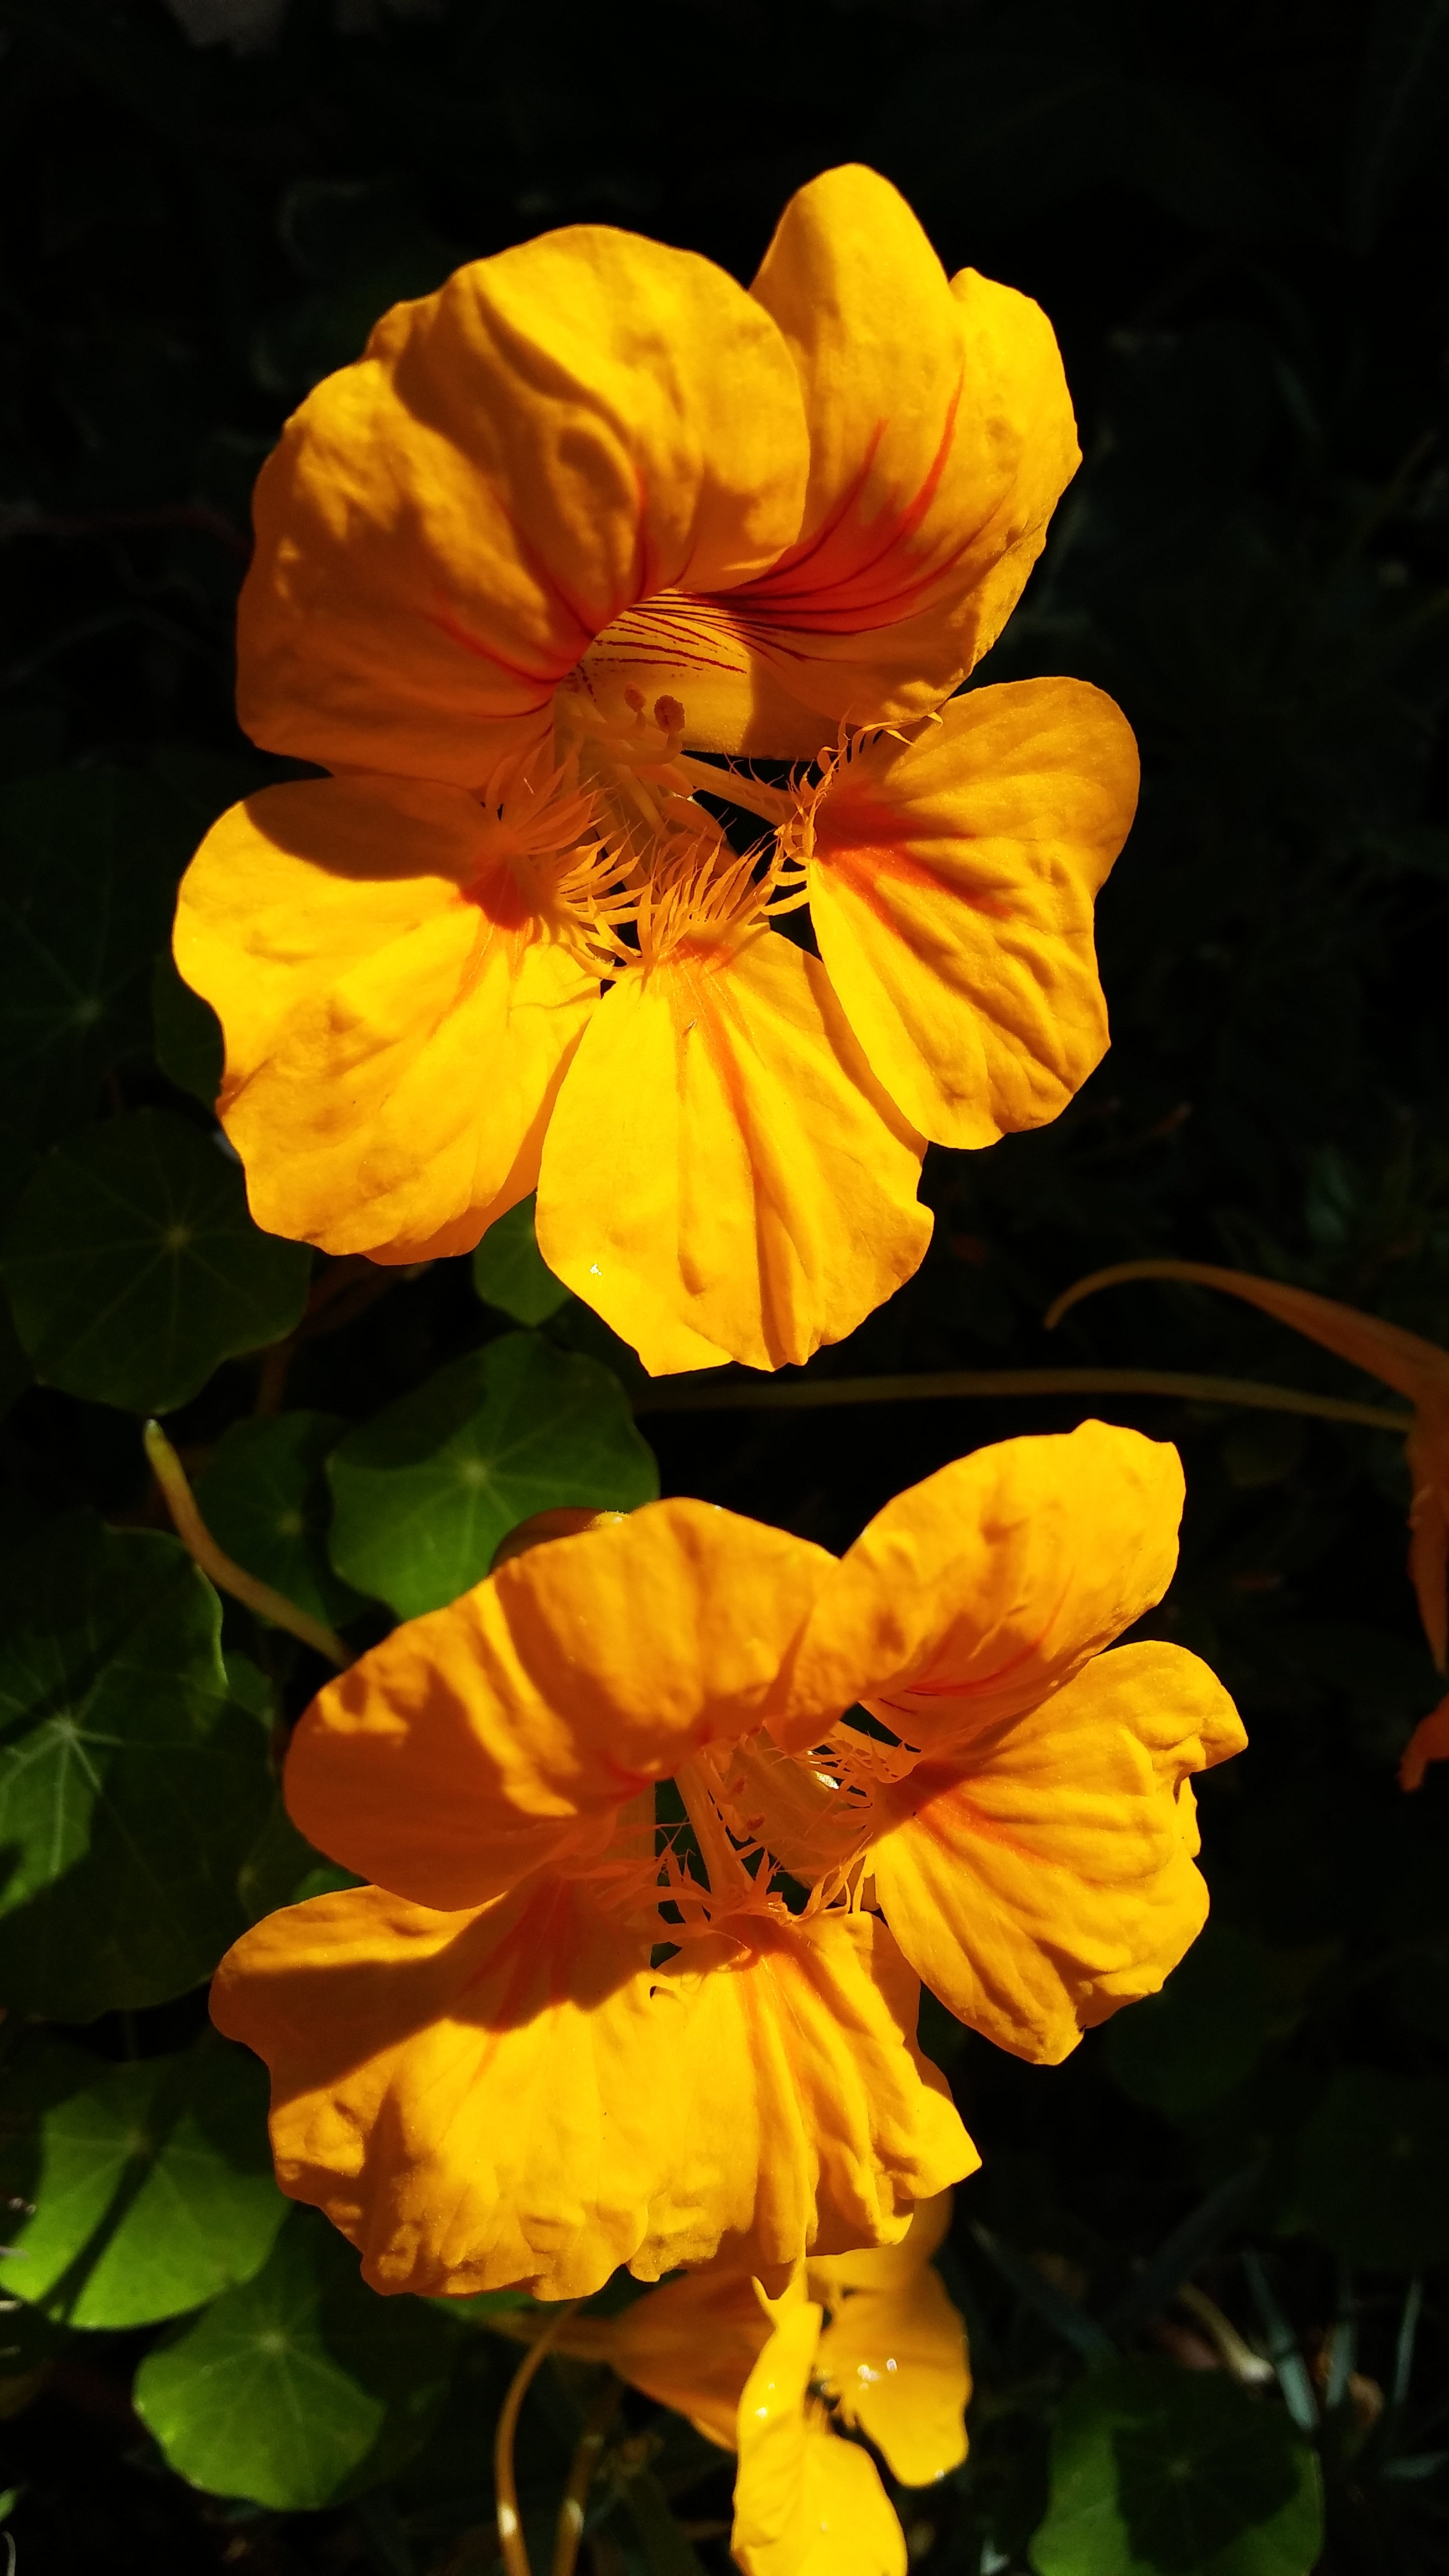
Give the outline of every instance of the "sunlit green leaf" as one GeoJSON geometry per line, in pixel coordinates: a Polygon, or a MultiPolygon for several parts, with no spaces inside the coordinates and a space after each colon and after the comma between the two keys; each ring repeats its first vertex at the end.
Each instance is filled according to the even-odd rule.
{"type": "Polygon", "coordinates": [[[571,1293],[546,1266],[538,1249],[534,1225],[534,1200],[530,1196],[490,1226],[472,1256],[472,1275],[478,1295],[487,1303],[525,1326],[538,1326],[565,1304],[571,1293]]]}
{"type": "Polygon", "coordinates": [[[215,1141],[165,1111],[143,1110],[107,1122],[52,1150],[23,1193],[0,1245],[0,1261],[19,1337],[42,1384],[140,1412],[170,1411],[197,1393],[222,1360],[280,1339],[297,1323],[305,1301],[311,1259],[307,1248],[263,1234],[248,1215],[242,1173],[215,1141]]]}
{"type": "Polygon", "coordinates": [[[151,962],[166,940],[175,880],[187,851],[174,802],[158,783],[140,774],[94,769],[35,777],[0,788],[0,1124],[46,1142],[90,1116],[102,1076],[128,1051],[149,1047],[151,962]]]}
{"type": "Polygon", "coordinates": [[[1194,2113],[1219,2098],[1250,2072],[1264,2046],[1269,2002],[1267,1966],[1261,1945],[1233,1928],[1208,1925],[1158,1994],[1128,2006],[1113,2019],[1106,2036],[1106,2053],[1116,2080],[1133,2099],[1174,2116],[1194,2113]]]}
{"type": "Polygon", "coordinates": [[[209,2036],[185,2054],[113,2064],[54,2039],[43,2039],[8,2075],[0,2185],[34,2205],[34,2215],[9,2225],[14,2254],[6,2270],[6,2284],[60,2322],[91,2329],[144,2325],[194,2308],[261,2268],[288,2208],[274,2181],[266,2129],[267,2083],[264,2068],[246,2053],[209,2036]]]}
{"type": "Polygon", "coordinates": [[[300,1409],[273,1417],[245,1418],[228,1428],[195,1484],[201,1515],[222,1548],[250,1573],[274,1587],[319,1620],[333,1625],[344,1621],[363,1607],[360,1597],[332,1570],[325,1541],[333,1502],[323,1463],[349,1427],[345,1417],[300,1409]]]}
{"type": "Polygon", "coordinates": [[[1322,2510],[1316,2459],[1274,2399],[1253,2398],[1220,2372],[1188,2372],[1158,2361],[1129,2360],[1095,2369],[1068,2394],[1052,2440],[1049,2511],[1029,2546],[1037,2576],[1309,2576],[1322,2542],[1322,2510]]]}
{"type": "Polygon", "coordinates": [[[1364,2067],[1339,2070],[1306,2126],[1300,2145],[1295,2210],[1312,2232],[1351,2262],[1411,2268],[1449,2256],[1449,2084],[1441,2079],[1399,2077],[1364,2067]]]}
{"type": "Polygon", "coordinates": [[[272,1793],[264,1734],[255,1716],[230,1700],[219,1653],[220,1605],[210,1586],[175,1540],[156,1534],[114,1533],[81,1513],[56,1522],[8,1571],[0,1595],[0,1987],[9,2005],[80,2023],[111,2007],[135,2008],[181,1993],[208,1975],[244,1920],[236,1893],[236,1873],[264,1818],[272,1793]]]}
{"type": "Polygon", "coordinates": [[[540,1510],[565,1506],[631,1509],[658,1492],[655,1459],[635,1427],[618,1383],[595,1362],[555,1348],[533,1333],[506,1335],[441,1372],[343,1441],[328,1463],[336,1503],[331,1544],[333,1562],[350,1583],[385,1600],[403,1618],[447,1604],[483,1577],[501,1540],[519,1522],[540,1510]]]}
{"type": "Polygon", "coordinates": [[[148,2355],[136,2376],[135,2407],[173,2468],[199,2488],[285,2510],[319,2507],[384,2479],[419,2447],[442,2409],[456,2331],[431,2303],[404,2297],[382,2298],[361,2283],[357,2255],[320,2217],[298,2210],[289,2218],[264,2269],[244,2286],[226,2292],[194,2323],[148,2355]]]}

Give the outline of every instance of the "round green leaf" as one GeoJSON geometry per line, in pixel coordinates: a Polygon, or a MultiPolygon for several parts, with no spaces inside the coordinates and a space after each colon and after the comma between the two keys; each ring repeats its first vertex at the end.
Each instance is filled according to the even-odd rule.
{"type": "Polygon", "coordinates": [[[266,2128],[267,2076],[257,2060],[209,2036],[182,2055],[113,2065],[53,2039],[29,2051],[7,2080],[5,2140],[0,2166],[4,2189],[34,2204],[34,2216],[12,2224],[5,2284],[58,2322],[81,2328],[131,2328],[192,2310],[261,2268],[288,2209],[274,2181],[266,2128]]]}
{"type": "Polygon", "coordinates": [[[35,777],[0,788],[0,1123],[45,1142],[90,1117],[102,1077],[120,1056],[150,1043],[150,981],[153,958],[166,939],[175,881],[187,852],[174,800],[157,782],[138,774],[96,769],[35,777]]]}
{"type": "Polygon", "coordinates": [[[264,2269],[245,2286],[225,2292],[201,2317],[144,2359],[133,2387],[135,2408],[175,2470],[204,2491],[242,2497],[279,2510],[318,2508],[386,2479],[425,2440],[445,2401],[457,2330],[431,2304],[403,2296],[384,2299],[362,2283],[353,2249],[313,2212],[298,2210],[288,2220],[264,2269]]]}
{"type": "Polygon", "coordinates": [[[171,1081],[212,1108],[220,1091],[224,1067],[224,1040],[219,1020],[210,1006],[182,980],[168,947],[157,956],[152,973],[151,998],[153,1044],[157,1063],[171,1081]]]}
{"type": "Polygon", "coordinates": [[[1029,2545],[1037,2576],[1308,2576],[1322,2544],[1322,2511],[1317,2459],[1275,2401],[1252,2398],[1222,2373],[1184,2371],[1157,2361],[1127,2360],[1091,2372],[1066,2398],[1052,2439],[1049,2512],[1029,2545]]]}
{"type": "Polygon", "coordinates": [[[1208,1926],[1158,1993],[1119,2012],[1106,2033],[1106,2054],[1116,2080],[1132,2099],[1173,2116],[1192,2114],[1214,2102],[1245,2078],[1259,2058],[1266,2038],[1269,1998],[1266,1964],[1261,1945],[1233,1928],[1208,1926]]]}
{"type": "Polygon", "coordinates": [[[333,1562],[350,1583],[386,1601],[403,1618],[414,1616],[452,1601],[486,1575],[498,1543],[524,1519],[543,1509],[570,1506],[627,1510],[658,1495],[657,1465],[634,1424],[617,1381],[598,1364],[525,1332],[505,1336],[441,1372],[343,1441],[328,1462],[335,1502],[331,1547],[333,1562]]]}
{"type": "Polygon", "coordinates": [[[571,1293],[545,1265],[537,1246],[534,1222],[534,1200],[531,1195],[490,1226],[472,1255],[472,1276],[479,1298],[523,1325],[538,1326],[565,1305],[571,1293]]]}
{"type": "Polygon", "coordinates": [[[1366,2068],[1339,2071],[1307,2124],[1300,2145],[1295,2212],[1312,2232],[1350,2262],[1410,2268],[1449,2257],[1449,2083],[1436,2079],[1401,2078],[1366,2068]]]}
{"type": "Polygon", "coordinates": [[[365,1604],[332,1568],[325,1546],[333,1499],[325,1472],[325,1459],[350,1427],[344,1417],[302,1410],[272,1417],[242,1419],[226,1431],[196,1484],[197,1505],[212,1534],[237,1563],[323,1622],[335,1625],[355,1615],[365,1604]]]}
{"type": "Polygon", "coordinates": [[[73,1394],[142,1412],[168,1412],[196,1394],[222,1360],[283,1338],[300,1319],[311,1265],[308,1248],[263,1234],[248,1216],[242,1171],[215,1140],[162,1111],[143,1110],[103,1123],[51,1151],[23,1193],[7,1228],[0,1259],[19,1337],[39,1380],[73,1394]]]}
{"type": "Polygon", "coordinates": [[[0,1598],[0,1989],[11,2006],[78,2023],[111,2008],[137,2008],[177,1995],[205,1978],[245,1922],[235,1887],[238,1868],[263,1823],[272,1794],[264,1733],[255,1716],[230,1700],[219,1652],[220,1604],[209,1584],[175,1540],[159,1535],[111,1532],[81,1513],[58,1522],[7,1572],[0,1598]]]}

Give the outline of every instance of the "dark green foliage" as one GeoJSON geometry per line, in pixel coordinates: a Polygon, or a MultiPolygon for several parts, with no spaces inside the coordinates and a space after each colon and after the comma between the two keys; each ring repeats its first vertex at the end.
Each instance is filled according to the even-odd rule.
{"type": "Polygon", "coordinates": [[[223,1359],[279,1339],[299,1320],[311,1261],[306,1249],[262,1234],[250,1220],[241,1171],[214,1140],[166,1112],[146,1109],[110,1121],[52,1150],[20,1197],[0,1248],[0,1262],[19,1338],[41,1383],[144,1414],[168,1412],[197,1394],[223,1359]]]}
{"type": "Polygon", "coordinates": [[[534,1334],[507,1334],[390,1406],[336,1448],[327,1466],[334,1494],[332,1560],[350,1582],[388,1602],[401,1618],[442,1606],[482,1578],[507,1531],[536,1512],[564,1506],[629,1509],[658,1493],[654,1459],[634,1425],[616,1382],[592,1360],[559,1350],[534,1334]]]}
{"type": "Polygon", "coordinates": [[[1276,2407],[1243,2393],[1217,2372],[1186,2373],[1162,2363],[1131,2360],[1091,2373],[1068,2397],[1052,2439],[1050,2508],[1030,2547],[1037,2576],[1305,2576],[1315,2563],[1323,2531],[1319,2478],[1312,2452],[1276,2407]]]}
{"type": "Polygon", "coordinates": [[[213,2301],[200,2319],[157,2347],[143,2364],[136,2383],[136,2408],[173,2466],[200,2488],[276,2507],[318,2507],[387,2478],[424,2441],[446,2398],[454,2330],[430,2303],[404,2298],[381,2300],[360,2282],[356,2255],[318,2216],[300,2210],[289,2217],[268,2261],[255,2276],[213,2301]]]}
{"type": "Polygon", "coordinates": [[[286,2212],[265,2148],[265,2072],[245,2053],[212,2039],[179,2056],[112,2065],[61,2042],[43,2040],[24,2051],[7,2082],[1,2183],[37,2212],[12,2228],[15,2287],[54,2320],[81,2328],[119,2328],[151,2323],[200,2306],[233,2283],[247,2279],[264,2264],[286,2212]]]}
{"type": "Polygon", "coordinates": [[[243,1419],[233,1424],[219,1442],[197,1484],[197,1498],[204,1520],[224,1550],[253,1574],[326,1623],[344,1622],[362,1607],[361,1597],[333,1571],[326,1548],[332,1500],[325,1462],[349,1427],[342,1416],[299,1409],[277,1417],[243,1419]]]}
{"type": "Polygon", "coordinates": [[[0,1978],[10,2005],[78,2023],[116,2006],[134,2010],[182,1993],[205,1975],[242,1924],[235,1874],[263,1819],[270,1795],[264,1737],[254,1716],[231,1700],[219,1650],[219,1604],[178,1543],[161,1535],[115,1534],[79,1513],[58,1523],[10,1569],[0,1609],[0,1848],[6,1868],[0,1899],[0,1978]]]}

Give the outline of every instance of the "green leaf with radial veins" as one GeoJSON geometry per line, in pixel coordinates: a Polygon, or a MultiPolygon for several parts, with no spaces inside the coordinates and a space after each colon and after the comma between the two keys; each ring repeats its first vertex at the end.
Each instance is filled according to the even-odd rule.
{"type": "Polygon", "coordinates": [[[488,1227],[472,1256],[472,1277],[477,1294],[485,1302],[524,1326],[540,1326],[569,1300],[571,1292],[546,1266],[537,1245],[534,1221],[534,1198],[529,1196],[488,1227]]]}
{"type": "Polygon", "coordinates": [[[186,824],[168,790],[144,775],[99,769],[33,777],[0,788],[0,1124],[45,1143],[91,1117],[102,1078],[121,1056],[151,1046],[151,964],[167,935],[177,876],[187,854],[186,824]]]}
{"type": "Polygon", "coordinates": [[[58,2322],[93,2329],[132,2329],[192,2310],[261,2269],[289,2207],[274,2181],[266,2124],[268,2081],[259,2061],[208,2034],[185,2054],[113,2064],[47,2036],[25,2050],[7,2076],[0,2187],[33,2206],[34,2216],[10,2222],[6,2286],[58,2322]]]}
{"type": "Polygon", "coordinates": [[[568,1506],[628,1510],[658,1495],[657,1464],[634,1424],[618,1381],[596,1362],[558,1349],[534,1333],[508,1334],[442,1371],[340,1443],[328,1463],[335,1501],[331,1546],[333,1563],[349,1582],[383,1599],[404,1619],[445,1605],[483,1578],[502,1539],[521,1521],[544,1509],[568,1506]]]}
{"type": "Polygon", "coordinates": [[[254,1714],[230,1700],[219,1651],[220,1603],[179,1543],[160,1534],[112,1533],[86,1513],[55,1522],[7,1571],[0,1592],[0,1992],[11,2007],[81,2023],[110,2008],[139,2008],[178,1995],[208,1976],[245,1921],[235,1881],[272,1801],[266,1737],[254,1714]]]}
{"type": "Polygon", "coordinates": [[[195,1485],[201,1516],[222,1548],[242,1567],[324,1623],[338,1624],[365,1607],[361,1597],[334,1572],[325,1545],[333,1500],[324,1461],[351,1427],[345,1417],[300,1409],[272,1417],[253,1417],[236,1422],[225,1432],[195,1485]]]}
{"type": "Polygon", "coordinates": [[[1027,2552],[1038,2576],[1310,2576],[1323,2538],[1321,2492],[1316,2458],[1274,2398],[1254,2398],[1220,2372],[1188,2372],[1161,2361],[1133,2359],[1094,2369],[1068,2393],[1052,2437],[1049,2509],[1027,2552]]]}
{"type": "Polygon", "coordinates": [[[382,2481],[423,2444],[445,2401],[459,2330],[430,2303],[403,2296],[382,2298],[361,2281],[356,2253],[318,2214],[299,2208],[289,2218],[264,2269],[246,2285],[223,2294],[197,2320],[144,2358],[134,2384],[135,2407],[173,2469],[203,2491],[245,2498],[277,2510],[317,2509],[382,2481]]]}
{"type": "Polygon", "coordinates": [[[148,1414],[172,1410],[198,1393],[221,1361],[283,1338],[299,1320],[306,1298],[311,1256],[306,1247],[263,1234],[249,1216],[241,1169],[216,1140],[163,1111],[143,1110],[103,1123],[51,1151],[28,1185],[11,1216],[0,1254],[18,1336],[40,1381],[72,1394],[148,1414]]]}

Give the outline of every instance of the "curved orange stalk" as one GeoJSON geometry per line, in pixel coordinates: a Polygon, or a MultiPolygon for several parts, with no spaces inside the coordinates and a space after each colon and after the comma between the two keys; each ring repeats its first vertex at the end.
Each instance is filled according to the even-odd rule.
{"type": "MultiPolygon", "coordinates": [[[[1397,1325],[1289,1284],[1214,1265],[1167,1258],[1149,1258],[1113,1265],[1079,1280],[1053,1303],[1044,1320],[1050,1330],[1074,1304],[1102,1287],[1140,1279],[1167,1279],[1214,1288],[1242,1299],[1391,1386],[1412,1401],[1415,1415],[1406,1427],[1406,1451],[1412,1482],[1409,1569],[1424,1630],[1437,1668],[1443,1673],[1449,1644],[1449,1351],[1397,1325]]],[[[1399,1774],[1406,1790],[1419,1787],[1427,1761],[1449,1757],[1449,1731],[1442,1706],[1415,1731],[1399,1774]]]]}

